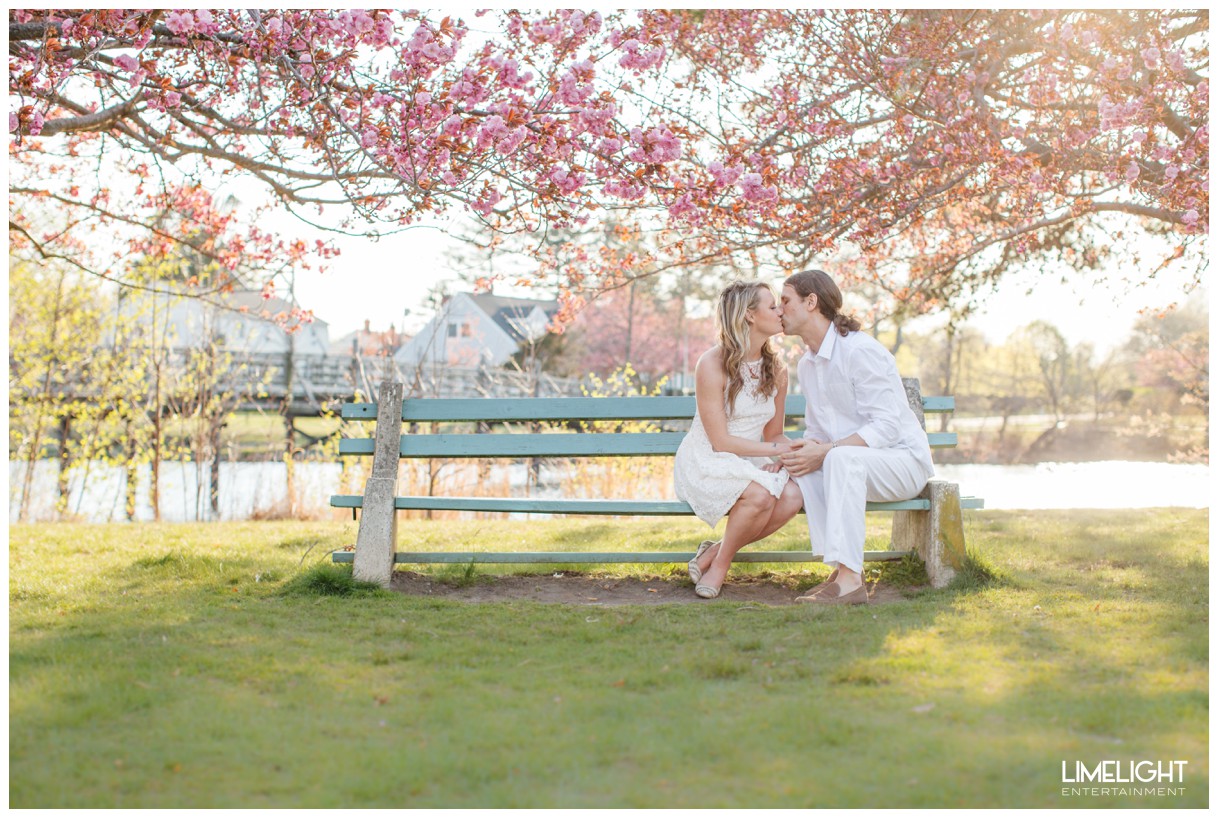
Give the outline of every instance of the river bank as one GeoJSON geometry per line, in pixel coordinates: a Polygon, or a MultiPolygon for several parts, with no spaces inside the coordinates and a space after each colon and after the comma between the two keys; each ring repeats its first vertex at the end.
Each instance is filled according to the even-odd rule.
{"type": "MultiPolygon", "coordinates": [[[[1209,465],[1128,461],[1099,461],[1003,465],[981,464],[939,464],[938,477],[960,483],[963,494],[985,498],[987,509],[1209,507],[1209,465]]],[[[348,513],[329,508],[329,497],[336,493],[360,492],[361,474],[344,474],[340,463],[296,463],[293,496],[287,497],[288,471],[282,462],[220,464],[219,520],[282,519],[331,519],[348,513]]],[[[70,475],[67,509],[63,515],[56,511],[57,467],[53,461],[40,461],[34,473],[28,519],[33,522],[68,519],[80,522],[125,522],[125,468],[101,463],[91,464],[86,482],[82,468],[70,475]]],[[[163,463],[160,483],[161,519],[168,522],[215,520],[208,503],[209,470],[194,464],[163,463]]],[[[505,493],[525,493],[528,473],[523,463],[494,467],[494,475],[481,483],[497,483],[505,493]]],[[[138,471],[135,520],[152,520],[150,469],[138,471]]],[[[563,470],[543,467],[537,496],[561,497],[568,479],[563,470]]],[[[24,464],[10,462],[10,523],[17,523],[24,464]]],[[[459,470],[450,470],[438,493],[461,495],[472,493],[459,470]]],[[[649,493],[657,499],[668,499],[669,486],[656,484],[649,493]]]]}

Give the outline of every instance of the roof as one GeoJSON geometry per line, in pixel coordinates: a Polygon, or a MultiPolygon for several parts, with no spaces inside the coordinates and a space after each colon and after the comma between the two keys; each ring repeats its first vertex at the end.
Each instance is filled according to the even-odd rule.
{"type": "Polygon", "coordinates": [[[473,302],[489,316],[515,341],[519,342],[528,339],[521,331],[521,325],[535,309],[539,309],[551,319],[560,307],[556,299],[528,299],[499,296],[487,293],[469,296],[473,302]]]}
{"type": "MultiPolygon", "coordinates": [[[[261,290],[237,290],[219,297],[230,306],[237,309],[246,308],[252,317],[260,317],[264,309],[271,316],[281,313],[290,313],[293,308],[291,303],[274,295],[268,299],[263,299],[261,290]]],[[[328,322],[314,316],[313,323],[328,326],[328,322]]]]}

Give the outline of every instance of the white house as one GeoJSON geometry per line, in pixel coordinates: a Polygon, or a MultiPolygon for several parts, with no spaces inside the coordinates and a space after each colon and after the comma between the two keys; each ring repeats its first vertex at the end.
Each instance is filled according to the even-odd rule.
{"type": "Polygon", "coordinates": [[[559,306],[557,301],[515,298],[485,294],[456,293],[446,299],[435,317],[395,354],[395,359],[401,369],[414,368],[421,363],[428,366],[499,366],[509,360],[525,343],[541,339],[559,306]]]}
{"type": "Polygon", "coordinates": [[[392,356],[401,346],[409,341],[409,335],[398,332],[392,323],[386,331],[371,330],[370,321],[366,319],[363,328],[344,335],[330,342],[328,350],[330,355],[339,356],[348,356],[355,355],[371,357],[392,356]]]}
{"type": "Polygon", "coordinates": [[[141,299],[136,307],[129,302],[126,309],[138,310],[141,323],[151,327],[155,318],[156,329],[167,346],[180,349],[201,348],[214,338],[232,353],[285,353],[291,347],[296,355],[326,355],[329,344],[328,324],[318,319],[303,325],[290,336],[274,319],[277,314],[291,312],[291,303],[279,298],[263,299],[260,290],[243,290],[215,297],[224,307],[197,299],[176,297],[160,301],[155,307],[148,299],[141,299]]]}

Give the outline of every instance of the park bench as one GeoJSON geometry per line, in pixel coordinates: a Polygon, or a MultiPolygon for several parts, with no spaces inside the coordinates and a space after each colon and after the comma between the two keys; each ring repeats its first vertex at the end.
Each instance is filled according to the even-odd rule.
{"type": "MultiPolygon", "coordinates": [[[[388,586],[394,564],[453,563],[683,563],[692,558],[693,552],[449,552],[397,551],[396,511],[409,509],[590,515],[693,515],[689,505],[680,501],[583,499],[545,499],[519,497],[396,496],[400,458],[565,458],[615,456],[673,456],[686,432],[595,432],[402,434],[402,423],[477,423],[480,430],[493,424],[588,421],[692,420],[695,409],[694,397],[640,397],[403,399],[403,384],[386,382],[379,388],[378,403],[344,404],[343,419],[376,421],[375,437],[341,439],[339,455],[372,455],[373,462],[363,495],[334,495],[331,506],[362,510],[355,550],[334,552],[334,562],[353,562],[356,577],[388,586]]],[[[961,497],[957,484],[933,479],[918,498],[902,502],[868,503],[868,511],[894,511],[891,550],[865,552],[867,561],[899,559],[913,552],[922,558],[934,587],[946,585],[965,556],[961,509],[984,507],[980,498],[961,497]]],[[[911,406],[925,429],[925,414],[954,411],[953,397],[922,397],[917,379],[904,379],[911,406]]],[[[809,551],[767,551],[748,548],[734,558],[741,562],[814,562],[822,559],[809,551]]],[[[928,432],[931,449],[956,446],[955,433],[928,432]]],[[[804,418],[803,396],[789,395],[786,402],[786,416],[804,418]]]]}

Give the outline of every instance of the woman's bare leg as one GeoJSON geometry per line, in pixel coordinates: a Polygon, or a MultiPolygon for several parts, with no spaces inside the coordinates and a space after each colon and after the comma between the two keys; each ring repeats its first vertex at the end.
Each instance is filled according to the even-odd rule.
{"type": "MultiPolygon", "coordinates": [[[[783,490],[782,494],[773,505],[770,515],[761,529],[752,540],[747,541],[745,545],[764,539],[783,527],[803,507],[803,495],[794,483],[789,481],[783,490]]],[[[699,568],[705,573],[710,567],[718,552],[718,547],[713,547],[704,552],[698,561],[699,568]]],[[[729,513],[729,527],[731,523],[731,517],[729,513]]],[[[734,507],[731,513],[736,513],[734,507]]]]}
{"type": "Polygon", "coordinates": [[[757,540],[771,518],[777,501],[768,491],[755,482],[751,482],[729,512],[727,525],[724,537],[718,548],[708,550],[707,554],[714,553],[713,558],[697,585],[717,588],[721,587],[736,552],[746,545],[757,540]]]}

